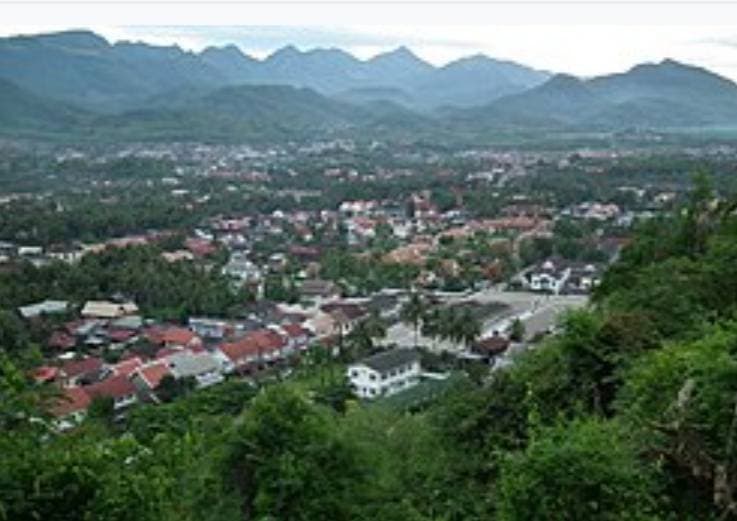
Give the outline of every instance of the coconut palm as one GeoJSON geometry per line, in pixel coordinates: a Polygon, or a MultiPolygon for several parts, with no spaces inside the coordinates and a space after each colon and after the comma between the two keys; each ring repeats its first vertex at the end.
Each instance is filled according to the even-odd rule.
{"type": "Polygon", "coordinates": [[[433,339],[433,341],[442,340],[445,338],[444,320],[445,319],[444,314],[440,308],[435,307],[426,311],[423,315],[421,321],[421,331],[423,336],[433,339]]]}
{"type": "Polygon", "coordinates": [[[482,331],[482,327],[481,323],[471,310],[466,309],[458,313],[452,324],[454,336],[454,340],[460,342],[466,349],[481,336],[482,331]]]}
{"type": "Polygon", "coordinates": [[[400,317],[402,322],[413,327],[414,333],[414,342],[415,348],[418,344],[418,338],[421,325],[423,321],[423,317],[428,309],[425,301],[420,293],[414,290],[410,295],[409,299],[403,306],[400,312],[400,317]]]}
{"type": "Polygon", "coordinates": [[[346,344],[347,348],[346,353],[352,361],[368,354],[373,350],[375,341],[385,337],[387,330],[387,324],[375,311],[371,315],[357,324],[346,337],[346,344]]]}

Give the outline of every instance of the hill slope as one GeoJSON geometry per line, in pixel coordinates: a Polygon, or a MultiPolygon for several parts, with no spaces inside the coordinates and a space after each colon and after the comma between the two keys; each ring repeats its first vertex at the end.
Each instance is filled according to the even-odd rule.
{"type": "Polygon", "coordinates": [[[655,64],[644,64],[636,66],[624,73],[598,77],[590,80],[582,80],[566,75],[557,75],[541,85],[520,94],[504,97],[477,111],[462,111],[455,114],[456,121],[474,121],[478,126],[525,126],[535,122],[551,127],[614,128],[633,126],[656,127],[692,127],[714,125],[737,125],[737,85],[731,81],[704,69],[668,60],[655,64]]]}
{"type": "Polygon", "coordinates": [[[130,42],[110,43],[91,31],[67,31],[58,33],[0,38],[0,76],[37,95],[55,98],[94,110],[110,113],[142,108],[151,98],[179,89],[215,89],[234,84],[275,84],[310,88],[328,96],[355,89],[399,88],[411,95],[411,100],[402,104],[432,109],[441,104],[467,106],[491,100],[503,94],[519,92],[537,83],[528,79],[547,75],[519,65],[478,57],[470,58],[468,63],[461,61],[439,69],[421,59],[404,47],[380,54],[368,60],[360,60],[340,49],[316,49],[302,52],[293,46],[283,47],[262,61],[246,55],[233,45],[207,48],[200,53],[187,52],[176,46],[166,47],[130,42]]]}

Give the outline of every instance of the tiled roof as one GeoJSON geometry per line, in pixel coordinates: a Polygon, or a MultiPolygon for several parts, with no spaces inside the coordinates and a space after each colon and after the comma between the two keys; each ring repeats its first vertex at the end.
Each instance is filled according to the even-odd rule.
{"type": "Polygon", "coordinates": [[[487,354],[499,354],[506,351],[510,343],[509,340],[501,336],[494,336],[479,340],[473,344],[473,349],[487,354]]]}
{"type": "Polygon", "coordinates": [[[63,394],[53,400],[49,411],[56,417],[62,417],[83,410],[87,409],[91,401],[90,397],[83,387],[73,387],[64,389],[63,394]]]}
{"type": "Polygon", "coordinates": [[[357,304],[342,302],[337,302],[333,303],[324,304],[320,309],[325,312],[331,314],[339,310],[348,320],[355,320],[368,314],[367,309],[357,304]]]}
{"type": "Polygon", "coordinates": [[[79,360],[73,360],[66,363],[61,367],[61,371],[66,378],[74,377],[94,372],[102,368],[102,359],[91,357],[79,360]]]}
{"type": "Polygon", "coordinates": [[[149,387],[149,388],[154,389],[158,386],[162,379],[167,375],[171,374],[165,362],[155,362],[139,369],[138,373],[143,379],[149,387]]]}
{"type": "Polygon", "coordinates": [[[240,360],[246,357],[258,356],[259,352],[258,346],[254,343],[245,338],[244,338],[234,342],[225,343],[220,346],[220,349],[232,362],[237,364],[240,360]]]}
{"type": "Polygon", "coordinates": [[[308,330],[298,324],[290,323],[291,324],[286,324],[282,326],[282,328],[288,336],[292,338],[296,337],[305,336],[309,334],[308,330]]]}
{"type": "Polygon", "coordinates": [[[171,327],[154,327],[147,330],[146,335],[150,342],[156,344],[179,345],[187,345],[195,342],[199,340],[197,334],[186,328],[182,327],[173,326],[171,327]]]}
{"type": "Polygon", "coordinates": [[[55,379],[58,374],[59,369],[55,367],[46,366],[42,366],[37,368],[33,371],[32,376],[37,382],[47,382],[55,379]]]}
{"type": "Polygon", "coordinates": [[[131,374],[138,368],[142,365],[142,361],[139,357],[135,357],[130,359],[119,362],[113,366],[113,370],[116,375],[123,375],[127,377],[131,374]]]}
{"type": "Polygon", "coordinates": [[[124,342],[133,338],[136,334],[136,332],[132,330],[118,329],[113,330],[109,330],[107,333],[108,338],[113,341],[118,342],[124,342]]]}
{"type": "Polygon", "coordinates": [[[390,350],[376,354],[362,360],[358,363],[365,365],[378,372],[383,373],[390,370],[412,362],[418,361],[420,357],[416,351],[411,349],[392,349],[390,350]]]}
{"type": "Polygon", "coordinates": [[[251,332],[247,337],[252,341],[261,349],[265,351],[271,351],[281,349],[285,344],[284,339],[279,334],[272,330],[268,329],[262,329],[251,332]]]}
{"type": "Polygon", "coordinates": [[[52,333],[52,334],[47,343],[49,347],[61,349],[70,349],[76,345],[76,339],[69,334],[63,331],[56,331],[52,333]]]}
{"type": "Polygon", "coordinates": [[[235,342],[225,343],[220,346],[220,349],[231,361],[236,362],[245,357],[259,356],[280,350],[285,344],[284,339],[277,333],[268,329],[260,329],[252,332],[235,342]]]}
{"type": "Polygon", "coordinates": [[[119,398],[130,395],[135,393],[135,388],[126,375],[115,375],[95,384],[85,387],[85,390],[89,396],[93,398],[98,397],[106,397],[119,398]]]}

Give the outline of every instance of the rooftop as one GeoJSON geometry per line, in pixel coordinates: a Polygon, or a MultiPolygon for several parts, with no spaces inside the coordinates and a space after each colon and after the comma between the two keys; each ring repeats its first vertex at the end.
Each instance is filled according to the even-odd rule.
{"type": "Polygon", "coordinates": [[[419,360],[420,356],[417,351],[410,349],[392,349],[392,350],[381,352],[364,359],[357,363],[365,365],[378,372],[383,373],[393,369],[419,360]]]}

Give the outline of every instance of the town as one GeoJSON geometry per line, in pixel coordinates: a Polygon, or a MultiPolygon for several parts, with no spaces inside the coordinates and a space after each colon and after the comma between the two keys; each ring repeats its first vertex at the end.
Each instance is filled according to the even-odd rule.
{"type": "MultiPolygon", "coordinates": [[[[231,379],[243,379],[255,386],[272,378],[284,378],[324,357],[337,364],[347,387],[359,399],[372,400],[414,388],[415,406],[458,374],[487,376],[554,331],[564,312],[584,306],[605,270],[627,243],[632,226],[672,207],[682,197],[684,185],[643,183],[632,171],[648,160],[656,169],[659,155],[648,150],[541,152],[475,150],[408,152],[376,141],[364,145],[344,140],[283,148],[172,145],[98,151],[56,150],[35,164],[49,170],[43,185],[4,193],[1,206],[0,269],[7,278],[51,278],[51,286],[0,295],[12,321],[22,321],[40,347],[40,361],[33,373],[35,380],[59,387],[61,396],[51,409],[61,430],[79,425],[93,401],[103,402],[118,419],[138,403],[154,404],[231,379]],[[107,263],[147,270],[177,286],[176,277],[203,278],[218,295],[201,295],[208,302],[183,305],[192,295],[150,295],[156,282],[101,271],[89,294],[77,286],[71,299],[61,280],[107,263]],[[606,177],[605,184],[576,192],[549,181],[559,174],[606,177]],[[45,231],[37,211],[53,213],[53,225],[62,232],[45,231]],[[109,222],[86,221],[93,204],[109,222]]],[[[690,160],[730,157],[723,147],[691,150],[690,160]]],[[[10,158],[23,159],[24,150],[10,147],[10,158]]]]}
{"type": "Polygon", "coordinates": [[[736,520],[737,509],[737,67],[734,62],[736,4],[728,2],[459,2],[285,1],[225,2],[24,0],[3,11],[0,38],[0,521],[575,521],[736,520]]]}

